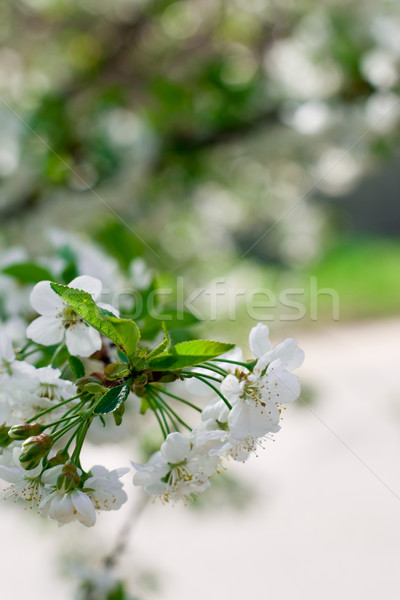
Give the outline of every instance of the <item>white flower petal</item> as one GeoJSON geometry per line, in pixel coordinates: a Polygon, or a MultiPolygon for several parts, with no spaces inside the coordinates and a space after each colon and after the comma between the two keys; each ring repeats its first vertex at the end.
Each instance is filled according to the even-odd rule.
{"type": "Polygon", "coordinates": [[[44,316],[50,317],[54,317],[65,309],[66,306],[62,299],[51,289],[50,281],[41,281],[35,285],[30,294],[30,302],[35,311],[44,316]]]}
{"type": "Polygon", "coordinates": [[[251,329],[249,336],[249,345],[252,352],[256,358],[259,358],[269,351],[271,348],[271,344],[269,338],[269,330],[268,326],[259,323],[251,329]]]}
{"type": "Polygon", "coordinates": [[[238,378],[234,375],[230,374],[222,381],[220,389],[224,397],[232,403],[238,400],[243,391],[243,387],[240,382],[238,378]]]}
{"type": "Polygon", "coordinates": [[[88,527],[90,527],[94,525],[96,521],[96,515],[94,507],[92,502],[90,498],[84,493],[78,490],[76,490],[70,494],[72,503],[74,507],[78,513],[78,518],[81,523],[88,527]]]}
{"type": "Polygon", "coordinates": [[[21,469],[15,466],[9,466],[1,465],[0,463],[0,478],[10,483],[15,483],[23,478],[21,476],[21,469]]]}
{"type": "Polygon", "coordinates": [[[13,348],[11,339],[4,333],[0,331],[0,359],[10,362],[14,360],[15,354],[13,348]]]}
{"type": "Polygon", "coordinates": [[[56,465],[56,466],[49,469],[45,470],[41,477],[43,484],[55,486],[57,482],[58,478],[62,472],[64,465],[56,465]]]}
{"type": "Polygon", "coordinates": [[[175,464],[181,463],[188,457],[190,450],[190,440],[182,434],[177,432],[174,432],[168,435],[164,443],[162,444],[161,449],[162,454],[168,463],[175,464]]]}
{"type": "MultiPolygon", "coordinates": [[[[48,514],[49,518],[57,520],[61,525],[76,520],[76,513],[74,513],[74,508],[72,503],[70,494],[65,494],[63,495],[56,492],[52,496],[49,502],[48,510],[48,514]]],[[[42,503],[39,507],[39,511],[42,505],[42,503]]]]}
{"type": "Polygon", "coordinates": [[[218,422],[223,423],[227,422],[229,412],[229,408],[227,406],[220,397],[215,397],[209,402],[203,410],[201,415],[202,421],[206,421],[211,419],[218,422]]]}
{"type": "Polygon", "coordinates": [[[274,361],[268,368],[266,375],[266,384],[265,389],[268,396],[268,401],[273,402],[282,403],[293,402],[299,397],[301,390],[300,380],[297,376],[283,369],[280,361],[274,361]]]}
{"type": "Polygon", "coordinates": [[[279,410],[275,404],[265,407],[250,405],[244,402],[239,402],[233,407],[228,420],[230,431],[234,439],[241,440],[251,437],[256,438],[265,436],[269,432],[274,430],[280,419],[280,415],[279,410]]]}
{"type": "MultiPolygon", "coordinates": [[[[219,356],[219,359],[226,359],[230,361],[243,362],[244,358],[243,357],[243,353],[241,348],[236,345],[233,349],[219,356]]],[[[218,366],[225,370],[229,372],[234,372],[236,368],[236,365],[229,362],[218,362],[218,366]]],[[[240,367],[245,371],[248,371],[244,367],[240,367]]]]}
{"type": "Polygon", "coordinates": [[[73,355],[85,357],[89,357],[95,352],[101,349],[102,345],[101,337],[99,332],[82,322],[78,322],[66,330],[66,344],[69,352],[73,355]]]}
{"type": "Polygon", "coordinates": [[[99,279],[86,275],[81,275],[72,280],[68,285],[70,287],[84,291],[90,294],[95,301],[100,297],[102,289],[102,283],[99,279]]]}
{"type": "Polygon", "coordinates": [[[255,374],[260,375],[265,370],[266,366],[274,361],[279,359],[286,370],[291,371],[301,366],[304,360],[305,355],[303,350],[299,348],[295,339],[287,338],[271,350],[262,356],[254,369],[255,374]]]}
{"type": "Polygon", "coordinates": [[[37,343],[46,346],[58,344],[63,340],[65,329],[61,320],[54,317],[40,316],[33,321],[27,328],[27,337],[37,343]]]}

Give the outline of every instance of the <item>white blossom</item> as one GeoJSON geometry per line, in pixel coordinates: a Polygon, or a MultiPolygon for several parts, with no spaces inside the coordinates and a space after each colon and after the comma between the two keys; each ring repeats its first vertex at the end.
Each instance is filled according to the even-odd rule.
{"type": "Polygon", "coordinates": [[[31,365],[25,364],[24,368],[20,367],[8,381],[6,385],[12,415],[19,420],[28,420],[43,411],[52,408],[50,412],[38,418],[38,422],[45,424],[53,422],[62,417],[65,410],[73,407],[79,401],[73,400],[58,408],[53,408],[59,403],[74,397],[77,393],[77,388],[71,381],[61,378],[61,370],[48,367],[35,368],[31,365]]]}
{"type": "Polygon", "coordinates": [[[90,469],[91,476],[85,482],[85,489],[87,489],[87,494],[92,500],[94,505],[97,510],[118,510],[127,499],[127,495],[122,488],[122,484],[119,479],[130,470],[127,468],[122,468],[109,471],[103,466],[97,465],[90,469]]]}
{"type": "MultiPolygon", "coordinates": [[[[41,316],[35,319],[28,327],[27,336],[37,343],[46,346],[60,344],[64,339],[70,354],[86,357],[101,349],[102,343],[100,333],[91,327],[53,291],[49,281],[40,281],[33,289],[30,296],[30,300],[33,307],[41,316]]],[[[82,275],[70,282],[69,287],[79,289],[88,293],[92,296],[93,300],[97,301],[101,295],[102,285],[101,281],[90,276],[82,275]]]]}
{"type": "MultiPolygon", "coordinates": [[[[58,465],[45,471],[42,476],[42,480],[47,494],[39,505],[39,512],[42,517],[56,520],[60,526],[77,520],[89,528],[94,525],[96,521],[96,515],[94,506],[92,501],[87,494],[78,489],[73,489],[72,491],[64,492],[57,489],[57,482],[62,472],[63,465],[58,465]]],[[[79,476],[82,472],[78,470],[79,476]]]]}
{"type": "Polygon", "coordinates": [[[2,490],[4,499],[20,500],[26,503],[26,508],[33,509],[37,509],[45,494],[44,488],[40,478],[40,474],[42,469],[41,465],[31,470],[27,471],[23,469],[19,461],[19,457],[21,453],[21,446],[14,446],[5,449],[0,457],[0,478],[11,484],[2,490]]]}
{"type": "Polygon", "coordinates": [[[271,347],[268,327],[260,323],[250,331],[249,340],[250,348],[258,360],[252,373],[241,367],[226,376],[220,386],[221,393],[232,406],[230,411],[221,399],[213,399],[202,412],[203,423],[199,431],[208,432],[209,438],[213,431],[224,431],[225,435],[210,451],[211,455],[228,455],[237,460],[246,460],[251,452],[255,451],[265,437],[280,430],[281,404],[294,401],[300,395],[300,383],[298,377],[289,371],[300,366],[304,358],[304,354],[293,339],[285,340],[275,348],[271,347]]]}
{"type": "MultiPolygon", "coordinates": [[[[118,469],[111,471],[102,466],[95,466],[90,469],[89,476],[85,481],[83,490],[76,488],[67,492],[57,488],[57,483],[64,467],[62,464],[43,472],[42,479],[45,489],[48,494],[39,505],[40,516],[56,520],[61,525],[77,520],[87,527],[93,526],[96,521],[96,510],[117,510],[128,499],[119,480],[130,469],[118,469]]],[[[76,469],[78,476],[82,475],[81,469],[76,469]]]]}
{"type": "Polygon", "coordinates": [[[158,496],[165,502],[175,502],[188,496],[202,492],[210,485],[210,478],[216,471],[219,464],[219,458],[215,456],[210,456],[205,445],[207,440],[199,443],[194,438],[190,439],[178,432],[173,432],[168,435],[159,452],[155,453],[146,465],[133,464],[136,470],[133,480],[134,485],[142,485],[148,494],[158,496]]]}

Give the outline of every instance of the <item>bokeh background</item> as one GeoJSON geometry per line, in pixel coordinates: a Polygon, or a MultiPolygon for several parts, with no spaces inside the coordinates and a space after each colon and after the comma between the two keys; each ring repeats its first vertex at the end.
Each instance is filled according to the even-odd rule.
{"type": "MultiPolygon", "coordinates": [[[[221,282],[226,294],[241,290],[298,290],[296,300],[304,305],[304,317],[278,302],[268,320],[275,342],[289,334],[296,337],[308,356],[300,374],[304,383],[303,398],[286,412],[284,426],[277,439],[247,465],[235,465],[224,482],[193,508],[148,506],[138,521],[113,575],[124,580],[131,598],[222,598],[263,597],[316,599],[398,597],[399,509],[400,482],[395,458],[399,452],[400,386],[398,381],[400,280],[399,132],[400,128],[400,11],[396,2],[224,0],[3,0],[0,6],[0,267],[10,264],[10,256],[48,256],[55,241],[66,234],[109,253],[123,270],[138,256],[169,281],[182,276],[186,292],[221,282]],[[319,296],[315,313],[312,284],[333,290],[339,299],[339,319],[333,315],[332,296],[319,296]]],[[[5,549],[3,583],[11,595],[22,562],[30,577],[18,582],[19,596],[72,598],[80,576],[103,563],[130,513],[106,515],[93,532],[77,528],[55,531],[4,507],[2,516],[11,546],[5,549]]],[[[237,342],[246,350],[247,332],[264,310],[249,311],[244,296],[237,296],[234,321],[228,314],[226,296],[221,296],[215,320],[201,298],[197,306],[203,317],[196,332],[237,342]]],[[[121,464],[116,446],[94,448],[110,466],[121,464]]],[[[85,593],[84,600],[107,598],[85,593]]]]}

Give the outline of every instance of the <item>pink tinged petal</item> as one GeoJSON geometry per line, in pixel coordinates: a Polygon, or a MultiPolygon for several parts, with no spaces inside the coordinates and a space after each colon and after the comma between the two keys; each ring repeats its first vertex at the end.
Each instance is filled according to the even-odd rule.
{"type": "Polygon", "coordinates": [[[81,523],[88,527],[90,527],[94,525],[96,521],[96,515],[94,507],[92,502],[90,498],[84,493],[78,490],[76,490],[70,494],[73,505],[78,514],[78,518],[81,523]]]}
{"type": "Polygon", "coordinates": [[[258,323],[257,326],[253,327],[250,332],[249,337],[249,345],[251,350],[257,359],[259,358],[269,351],[271,348],[271,344],[269,338],[269,328],[261,323],[258,323]]]}
{"type": "Polygon", "coordinates": [[[68,285],[69,287],[77,289],[84,291],[88,293],[92,296],[93,300],[96,300],[100,297],[102,289],[102,282],[98,279],[87,275],[83,275],[77,277],[71,281],[68,285]]]}
{"type": "Polygon", "coordinates": [[[162,454],[168,463],[174,464],[178,464],[186,460],[189,454],[191,446],[189,439],[182,434],[177,432],[173,432],[167,436],[166,441],[162,444],[161,449],[162,454]]]}
{"type": "Polygon", "coordinates": [[[34,286],[30,295],[30,302],[35,311],[44,316],[49,317],[53,316],[54,317],[65,309],[66,305],[63,301],[52,289],[49,281],[42,281],[34,286]]]}
{"type": "Polygon", "coordinates": [[[69,327],[66,331],[66,344],[69,352],[73,355],[85,357],[89,357],[95,352],[101,349],[102,343],[100,333],[88,326],[83,322],[79,322],[69,327]]]}
{"type": "Polygon", "coordinates": [[[14,360],[15,356],[11,340],[4,332],[0,332],[0,359],[10,362],[14,360]]]}
{"type": "Polygon", "coordinates": [[[48,346],[58,344],[63,340],[65,332],[62,320],[54,317],[40,316],[33,321],[28,327],[26,333],[28,338],[41,345],[48,346]]]}

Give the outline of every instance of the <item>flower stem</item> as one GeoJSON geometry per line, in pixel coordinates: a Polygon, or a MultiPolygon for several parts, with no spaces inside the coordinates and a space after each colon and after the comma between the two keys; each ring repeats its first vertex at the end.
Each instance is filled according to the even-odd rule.
{"type": "Polygon", "coordinates": [[[215,358],[217,359],[210,359],[211,362],[220,362],[238,365],[246,368],[250,370],[253,368],[257,361],[256,360],[248,361],[247,363],[243,362],[230,360],[226,359],[219,359],[215,358]]]}
{"type": "Polygon", "coordinates": [[[73,453],[71,457],[71,462],[75,463],[79,467],[81,467],[80,460],[80,455],[85,438],[88,430],[92,422],[92,416],[78,427],[78,431],[77,436],[75,448],[73,453]]]}
{"type": "Polygon", "coordinates": [[[210,382],[208,379],[203,378],[203,376],[196,374],[192,375],[197,379],[198,379],[207,385],[216,392],[218,396],[223,400],[227,407],[231,410],[232,408],[231,404],[229,402],[216,387],[212,384],[210,382]]]}
{"type": "MultiPolygon", "coordinates": [[[[165,413],[168,417],[174,429],[178,431],[180,429],[179,428],[173,417],[171,416],[171,412],[167,409],[169,409],[168,404],[163,401],[161,397],[156,394],[155,391],[148,390],[148,393],[150,393],[153,400],[157,405],[162,414],[165,413]]],[[[164,422],[165,424],[165,419],[164,422]]]]}
{"type": "Polygon", "coordinates": [[[67,399],[35,415],[35,416],[25,422],[29,423],[33,422],[42,416],[66,404],[80,397],[80,394],[79,394],[75,396],[67,399]]]}
{"type": "MultiPolygon", "coordinates": [[[[46,428],[50,427],[54,427],[58,425],[58,424],[68,420],[70,420],[74,418],[76,418],[80,415],[74,414],[72,414],[72,415],[64,417],[55,422],[51,423],[48,425],[46,425],[46,428]]],[[[54,432],[56,430],[55,428],[54,432]]]]}
{"type": "MultiPolygon", "coordinates": [[[[182,369],[182,374],[185,375],[187,375],[189,377],[193,377],[197,378],[197,374],[198,376],[199,374],[193,371],[183,371],[182,369]]],[[[210,375],[204,374],[202,372],[201,376],[208,379],[221,383],[221,379],[214,377],[210,375]]]]}
{"type": "Polygon", "coordinates": [[[228,371],[225,370],[218,366],[210,364],[209,362],[205,362],[204,364],[203,362],[204,367],[221,375],[225,377],[227,374],[228,376],[228,371]]]}
{"type": "Polygon", "coordinates": [[[202,411],[203,410],[190,402],[175,395],[169,392],[164,389],[154,386],[152,387],[155,389],[159,392],[173,398],[178,401],[183,403],[189,406],[195,410],[201,413],[202,411]]]}
{"type": "Polygon", "coordinates": [[[164,427],[163,423],[158,414],[157,410],[158,409],[154,407],[153,402],[151,395],[148,395],[147,398],[149,402],[151,408],[157,420],[163,435],[163,436],[165,440],[168,434],[164,427]]]}
{"type": "Polygon", "coordinates": [[[77,416],[77,420],[75,422],[71,422],[69,423],[64,427],[57,431],[52,435],[53,443],[57,441],[66,433],[81,421],[81,418],[77,416]]]}
{"type": "MultiPolygon", "coordinates": [[[[158,398],[159,402],[161,402],[167,412],[169,412],[173,417],[175,419],[182,425],[187,429],[192,432],[192,428],[182,419],[179,416],[159,395],[158,398]]],[[[172,418],[170,417],[170,418],[172,422],[172,418]]]]}
{"type": "Polygon", "coordinates": [[[64,347],[64,342],[62,342],[55,351],[52,358],[51,363],[51,365],[54,369],[55,367],[57,358],[64,347]]]}

